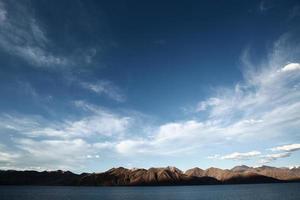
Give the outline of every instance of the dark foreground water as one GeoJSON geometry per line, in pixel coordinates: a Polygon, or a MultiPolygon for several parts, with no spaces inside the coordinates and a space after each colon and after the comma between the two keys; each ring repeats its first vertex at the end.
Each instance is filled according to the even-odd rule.
{"type": "Polygon", "coordinates": [[[0,186],[0,200],[169,200],[247,200],[300,200],[300,183],[287,183],[285,184],[262,184],[240,185],[227,185],[205,186],[183,186],[161,187],[65,187],[23,186],[0,186]]]}

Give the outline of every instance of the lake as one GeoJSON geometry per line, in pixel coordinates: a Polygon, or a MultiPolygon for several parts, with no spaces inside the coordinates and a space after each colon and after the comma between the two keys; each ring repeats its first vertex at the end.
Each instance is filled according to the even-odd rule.
{"type": "Polygon", "coordinates": [[[169,200],[247,200],[300,200],[300,183],[285,183],[283,184],[260,184],[238,185],[224,185],[202,186],[176,186],[154,187],[89,187],[45,186],[0,186],[0,200],[169,200]]]}

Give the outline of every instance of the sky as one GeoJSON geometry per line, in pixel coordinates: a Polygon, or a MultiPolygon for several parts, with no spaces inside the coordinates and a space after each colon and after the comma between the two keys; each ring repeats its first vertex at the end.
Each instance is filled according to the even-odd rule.
{"type": "Polygon", "coordinates": [[[0,0],[0,169],[33,170],[70,170],[74,172],[101,172],[114,167],[141,168],[175,166],[183,170],[198,167],[205,169],[209,167],[230,168],[237,165],[291,167],[300,166],[300,2],[295,0],[255,1],[222,0],[218,1],[147,1],[124,1],[36,0],[28,1],[0,0]]]}

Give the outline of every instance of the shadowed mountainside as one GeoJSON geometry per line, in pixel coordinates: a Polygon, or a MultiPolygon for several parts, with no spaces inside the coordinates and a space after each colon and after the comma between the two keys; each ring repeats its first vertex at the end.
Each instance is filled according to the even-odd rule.
{"type": "MultiPolygon", "coordinates": [[[[0,171],[0,185],[55,185],[59,186],[68,185],[78,185],[78,180],[81,175],[78,175],[68,171],[60,171],[62,170],[48,172],[48,171],[39,172],[35,171],[22,171],[9,170],[5,171],[0,171]]],[[[84,175],[86,174],[81,174],[84,175]]]]}
{"type": "Polygon", "coordinates": [[[238,166],[228,170],[229,169],[209,168],[205,170],[196,167],[183,172],[175,167],[140,169],[127,169],[122,167],[114,168],[102,173],[83,173],[78,175],[68,171],[45,171],[41,172],[31,171],[13,171],[15,170],[0,171],[0,185],[58,185],[81,186],[151,186],[174,185],[197,185],[220,184],[236,184],[259,183],[293,182],[300,181],[300,168],[295,168],[291,169],[285,168],[278,168],[266,166],[255,168],[244,166],[238,166]]]}

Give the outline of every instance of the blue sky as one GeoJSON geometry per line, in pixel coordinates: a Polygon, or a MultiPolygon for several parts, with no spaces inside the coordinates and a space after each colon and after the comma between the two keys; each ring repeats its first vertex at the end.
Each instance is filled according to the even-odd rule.
{"type": "Polygon", "coordinates": [[[299,1],[187,1],[43,1],[12,1],[0,0],[0,169],[69,170],[76,172],[102,171],[119,166],[144,168],[166,166],[176,166],[184,170],[195,166],[206,168],[211,166],[227,168],[242,164],[253,166],[267,165],[292,167],[299,165],[300,151],[300,8],[299,1]]]}

